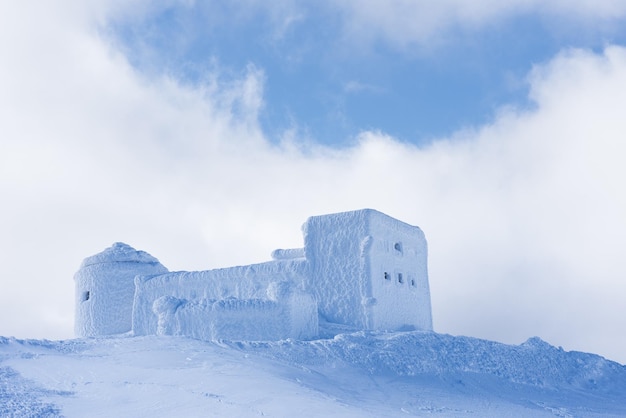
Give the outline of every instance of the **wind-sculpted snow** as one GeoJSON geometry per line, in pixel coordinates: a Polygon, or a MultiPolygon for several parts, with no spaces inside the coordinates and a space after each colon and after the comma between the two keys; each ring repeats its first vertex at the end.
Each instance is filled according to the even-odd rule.
{"type": "Polygon", "coordinates": [[[19,340],[0,337],[0,417],[75,417],[148,416],[152,418],[176,416],[370,417],[415,416],[466,417],[626,417],[626,367],[596,355],[561,350],[535,337],[520,345],[509,345],[467,337],[457,337],[429,332],[405,332],[389,333],[360,331],[312,341],[244,342],[205,342],[188,338],[161,336],[131,337],[106,337],[60,341],[19,340]]]}
{"type": "Polygon", "coordinates": [[[536,337],[520,345],[510,345],[468,337],[458,337],[430,332],[380,333],[362,331],[350,334],[341,334],[332,339],[307,342],[284,341],[273,343],[247,343],[244,349],[256,351],[266,355],[299,364],[323,364],[328,362],[339,361],[362,368],[372,375],[389,374],[400,376],[430,375],[443,377],[463,374],[470,375],[486,375],[503,379],[509,382],[546,388],[610,392],[617,389],[626,396],[626,367],[593,354],[578,352],[567,352],[560,348],[556,348],[536,337]]]}
{"type": "Polygon", "coordinates": [[[16,371],[9,367],[0,367],[0,417],[58,417],[62,416],[59,408],[53,404],[41,400],[41,398],[50,394],[50,392],[37,387],[36,385],[22,378],[16,371]]]}
{"type": "Polygon", "coordinates": [[[47,399],[54,397],[65,397],[73,394],[68,391],[44,388],[36,382],[25,378],[14,368],[5,364],[9,360],[16,356],[26,360],[33,359],[57,345],[58,344],[47,341],[21,341],[10,338],[0,337],[0,417],[61,417],[62,413],[59,407],[47,399]],[[23,352],[22,347],[30,347],[23,352]]]}

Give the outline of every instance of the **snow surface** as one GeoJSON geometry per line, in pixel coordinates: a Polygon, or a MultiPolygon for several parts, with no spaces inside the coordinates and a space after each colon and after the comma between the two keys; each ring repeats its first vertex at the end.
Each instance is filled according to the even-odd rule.
{"type": "Polygon", "coordinates": [[[123,416],[249,417],[256,416],[285,417],[379,417],[383,416],[496,417],[626,417],[626,367],[592,354],[564,351],[535,338],[516,346],[471,338],[416,331],[391,333],[360,331],[312,341],[242,342],[207,342],[179,337],[148,336],[144,337],[104,337],[63,341],[18,340],[0,337],[0,417],[100,417],[123,416]]]}

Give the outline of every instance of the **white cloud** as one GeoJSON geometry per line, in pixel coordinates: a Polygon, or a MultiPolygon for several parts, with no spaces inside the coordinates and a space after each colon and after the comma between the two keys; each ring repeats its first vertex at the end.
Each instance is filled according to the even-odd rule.
{"type": "Polygon", "coordinates": [[[611,46],[602,54],[568,50],[533,71],[530,78],[536,109],[524,112],[505,109],[491,125],[459,133],[421,149],[376,132],[363,132],[353,148],[336,150],[309,145],[304,151],[293,141],[280,146],[269,144],[255,121],[262,103],[263,72],[251,66],[238,81],[224,84],[218,74],[208,74],[206,85],[191,87],[168,78],[147,78],[130,67],[125,58],[85,22],[90,18],[55,7],[17,25],[14,19],[28,15],[19,5],[4,5],[0,11],[0,119],[0,231],[1,286],[0,299],[0,335],[59,338],[71,336],[73,290],[72,275],[82,259],[119,240],[149,251],[171,269],[199,269],[265,260],[273,248],[301,245],[299,226],[310,215],[370,206],[425,229],[430,245],[430,262],[435,328],[442,331],[517,343],[535,334],[566,348],[594,351],[624,362],[626,316],[621,298],[625,291],[622,248],[626,232],[626,193],[621,185],[626,169],[620,158],[626,150],[622,138],[626,123],[620,112],[626,102],[626,49],[611,46]]]}
{"type": "Polygon", "coordinates": [[[554,18],[563,18],[581,23],[592,21],[617,19],[626,17],[626,3],[620,0],[578,0],[574,1],[562,0],[545,1],[535,0],[480,0],[476,1],[456,0],[431,1],[423,0],[390,0],[383,2],[372,0],[352,0],[341,2],[327,1],[328,5],[342,13],[347,37],[354,41],[368,43],[377,39],[383,39],[400,47],[410,44],[429,44],[440,42],[451,29],[478,29],[499,23],[509,18],[530,14],[536,14],[554,18]]]}

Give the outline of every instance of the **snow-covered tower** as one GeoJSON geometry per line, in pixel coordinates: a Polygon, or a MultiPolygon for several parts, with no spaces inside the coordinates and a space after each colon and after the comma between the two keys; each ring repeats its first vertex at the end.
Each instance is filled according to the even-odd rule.
{"type": "Polygon", "coordinates": [[[135,290],[134,278],[138,275],[151,275],[162,274],[168,271],[158,260],[146,252],[136,250],[125,243],[116,243],[100,253],[87,258],[83,261],[79,270],[74,276],[76,293],[75,298],[75,334],[80,337],[118,334],[131,331],[132,325],[132,315],[135,290]]]}
{"type": "Polygon", "coordinates": [[[307,289],[313,293],[317,301],[320,315],[330,322],[348,325],[363,329],[391,330],[405,328],[432,330],[432,319],[427,267],[427,245],[424,234],[420,228],[405,223],[372,209],[354,211],[310,217],[303,226],[305,257],[309,264],[307,289]]]}

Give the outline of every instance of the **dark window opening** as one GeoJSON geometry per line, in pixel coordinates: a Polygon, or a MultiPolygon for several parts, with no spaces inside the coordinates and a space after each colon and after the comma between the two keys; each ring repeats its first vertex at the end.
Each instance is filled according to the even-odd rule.
{"type": "Polygon", "coordinates": [[[401,254],[403,250],[402,249],[402,243],[400,242],[396,242],[394,245],[394,249],[401,254]]]}
{"type": "Polygon", "coordinates": [[[403,283],[404,282],[402,273],[398,273],[397,278],[398,278],[398,282],[401,283],[403,283]]]}
{"type": "Polygon", "coordinates": [[[411,286],[415,287],[416,283],[415,285],[415,280],[413,279],[411,279],[411,286]]]}
{"type": "Polygon", "coordinates": [[[83,294],[82,301],[85,302],[83,301],[88,301],[90,298],[90,293],[89,291],[85,291],[83,294]]]}
{"type": "Polygon", "coordinates": [[[391,278],[388,272],[384,272],[384,279],[386,280],[390,280],[391,278]]]}

